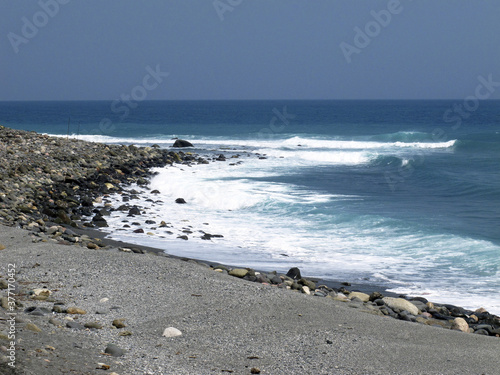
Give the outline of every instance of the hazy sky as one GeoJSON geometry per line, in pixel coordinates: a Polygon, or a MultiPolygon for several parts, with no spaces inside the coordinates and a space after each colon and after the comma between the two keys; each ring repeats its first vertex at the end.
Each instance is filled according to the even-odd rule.
{"type": "MultiPolygon", "coordinates": [[[[440,99],[448,98],[461,99],[474,94],[479,75],[500,83],[500,2],[483,0],[382,0],[124,0],[62,0],[14,1],[0,0],[0,100],[111,100],[129,95],[150,100],[167,99],[440,99]]],[[[491,98],[500,99],[500,90],[496,90],[491,98]]]]}

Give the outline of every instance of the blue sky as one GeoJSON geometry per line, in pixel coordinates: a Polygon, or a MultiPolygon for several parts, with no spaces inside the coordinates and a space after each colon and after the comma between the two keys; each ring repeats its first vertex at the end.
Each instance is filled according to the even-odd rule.
{"type": "MultiPolygon", "coordinates": [[[[66,0],[4,1],[0,2],[0,100],[113,100],[123,94],[147,94],[147,100],[210,99],[459,99],[473,95],[479,76],[491,76],[500,83],[500,3],[495,1],[364,0],[154,0],[144,1],[122,0],[66,0]],[[153,69],[163,74],[155,81],[146,77],[153,69]],[[146,79],[147,90],[140,89],[146,79]]],[[[500,98],[499,89],[491,97],[500,98]]]]}

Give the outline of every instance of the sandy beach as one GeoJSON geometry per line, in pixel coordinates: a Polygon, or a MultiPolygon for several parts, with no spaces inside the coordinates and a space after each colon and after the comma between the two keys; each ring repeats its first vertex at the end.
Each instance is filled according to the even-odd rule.
{"type": "MultiPolygon", "coordinates": [[[[197,263],[158,255],[126,253],[115,248],[95,250],[49,243],[33,243],[29,232],[0,225],[0,241],[6,248],[0,252],[1,275],[5,278],[9,264],[15,264],[15,280],[21,293],[14,298],[23,305],[17,309],[15,367],[12,372],[4,362],[3,373],[22,374],[157,374],[246,374],[255,373],[270,374],[498,374],[500,342],[497,338],[443,329],[372,315],[351,307],[346,303],[327,298],[318,298],[225,275],[197,263]],[[68,314],[51,312],[58,302],[83,310],[86,314],[68,314]],[[51,293],[48,300],[33,300],[26,294],[38,288],[47,288],[51,293]],[[119,346],[124,352],[120,358],[104,354],[109,343],[119,346]],[[176,327],[183,335],[169,338],[161,336],[167,327],[176,327]],[[112,325],[115,319],[122,319],[125,327],[117,328],[112,325]],[[103,328],[84,328],[84,323],[95,323],[103,328]],[[39,315],[31,315],[35,308],[44,308],[39,315]],[[67,322],[79,323],[73,328],[67,328],[67,322]],[[109,370],[98,369],[103,363],[109,370]]],[[[8,329],[6,320],[2,320],[2,330],[8,329]]],[[[2,319],[9,318],[2,308],[2,319]]]]}

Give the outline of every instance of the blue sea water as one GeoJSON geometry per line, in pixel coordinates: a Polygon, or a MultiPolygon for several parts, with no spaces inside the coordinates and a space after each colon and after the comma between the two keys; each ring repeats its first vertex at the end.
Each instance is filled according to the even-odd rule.
{"type": "Polygon", "coordinates": [[[424,296],[433,301],[457,304],[472,308],[483,306],[491,312],[500,313],[500,101],[483,101],[472,111],[467,111],[460,101],[185,101],[172,102],[153,101],[137,103],[135,109],[107,102],[0,102],[0,125],[64,136],[68,134],[85,140],[124,144],[172,146],[174,137],[185,138],[195,145],[190,151],[207,156],[225,153],[227,161],[189,167],[177,166],[158,170],[149,187],[160,190],[160,196],[145,191],[140,205],[148,209],[148,219],[170,222],[167,229],[140,223],[154,235],[132,234],[123,228],[125,217],[117,214],[109,219],[111,237],[163,248],[167,252],[225,263],[283,271],[297,265],[306,275],[385,286],[396,292],[424,296]],[[221,234],[224,238],[205,241],[200,238],[198,230],[221,234]],[[183,230],[191,231],[188,242],[175,237],[183,230]],[[187,205],[171,204],[178,197],[186,198],[187,205]]]}

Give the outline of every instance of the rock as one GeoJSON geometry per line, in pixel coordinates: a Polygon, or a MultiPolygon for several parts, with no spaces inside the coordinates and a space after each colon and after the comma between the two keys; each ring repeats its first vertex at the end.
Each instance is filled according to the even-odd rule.
{"type": "Polygon", "coordinates": [[[274,275],[270,280],[272,284],[281,284],[283,281],[280,276],[276,275],[274,275]]]}
{"type": "Polygon", "coordinates": [[[86,328],[83,325],[77,322],[73,321],[69,321],[65,323],[68,328],[80,330],[84,330],[86,328]]]}
{"type": "Polygon", "coordinates": [[[297,282],[301,285],[307,286],[310,290],[315,290],[316,288],[316,284],[313,282],[304,278],[302,278],[297,282]]]}
{"type": "Polygon", "coordinates": [[[179,330],[173,327],[169,327],[165,329],[162,335],[162,336],[167,337],[172,337],[181,336],[182,334],[183,333],[179,330]]]}
{"type": "Polygon", "coordinates": [[[349,299],[357,298],[363,302],[367,302],[370,301],[370,295],[360,292],[351,292],[349,295],[349,299]]]}
{"type": "Polygon", "coordinates": [[[52,311],[58,313],[66,313],[67,310],[66,307],[65,307],[61,305],[54,305],[52,311]]]}
{"type": "Polygon", "coordinates": [[[250,371],[251,373],[252,374],[260,374],[261,372],[262,371],[258,368],[254,367],[253,368],[252,367],[250,371]]]}
{"type": "Polygon", "coordinates": [[[0,242],[0,250],[3,250],[7,248],[2,244],[0,242]]]}
{"type": "Polygon", "coordinates": [[[33,295],[38,296],[40,295],[45,296],[49,296],[52,292],[49,290],[45,288],[37,288],[32,291],[33,295]]]}
{"type": "Polygon", "coordinates": [[[84,324],[85,328],[103,329],[103,325],[98,322],[88,322],[84,324]]]}
{"type": "Polygon", "coordinates": [[[34,324],[32,323],[27,323],[26,327],[25,328],[34,332],[42,332],[42,330],[34,324]]]}
{"type": "Polygon", "coordinates": [[[104,352],[111,355],[112,356],[116,357],[120,357],[124,355],[125,353],[125,351],[116,345],[111,343],[109,343],[106,348],[104,352]]]}
{"type": "Polygon", "coordinates": [[[288,277],[289,277],[294,280],[299,280],[302,278],[301,275],[299,268],[295,267],[291,268],[290,268],[286,275],[288,277]]]}
{"type": "Polygon", "coordinates": [[[0,289],[8,289],[8,282],[4,279],[0,279],[0,289]]]}
{"type": "Polygon", "coordinates": [[[419,314],[418,308],[410,302],[401,298],[385,297],[382,299],[387,306],[394,310],[404,311],[408,311],[410,314],[415,315],[415,316],[419,314]]]}
{"type": "Polygon", "coordinates": [[[125,328],[126,326],[126,324],[124,322],[125,319],[123,318],[119,318],[121,319],[117,319],[113,320],[112,325],[116,327],[117,328],[125,328]]]}
{"type": "Polygon", "coordinates": [[[175,201],[175,203],[181,204],[185,204],[187,203],[184,198],[177,198],[175,201]]]}
{"type": "Polygon", "coordinates": [[[309,287],[304,285],[301,289],[302,293],[309,295],[311,294],[310,288],[309,287]]]}
{"type": "Polygon", "coordinates": [[[66,313],[71,314],[79,314],[83,315],[87,313],[85,310],[75,307],[69,307],[68,309],[67,307],[66,313]]]}
{"type": "Polygon", "coordinates": [[[51,311],[49,309],[42,307],[29,307],[24,310],[24,312],[30,315],[39,316],[43,316],[47,314],[50,314],[51,311]]]}
{"type": "Polygon", "coordinates": [[[99,246],[92,242],[88,242],[90,243],[87,243],[87,247],[88,249],[92,249],[94,250],[99,249],[99,246]]]}
{"type": "Polygon", "coordinates": [[[370,298],[369,300],[373,302],[377,300],[381,300],[383,297],[383,295],[379,292],[373,292],[370,294],[370,298]]]}
{"type": "Polygon", "coordinates": [[[174,143],[172,147],[178,148],[189,147],[194,147],[191,143],[185,140],[179,139],[177,139],[174,143]]]}
{"type": "Polygon", "coordinates": [[[131,208],[128,213],[130,215],[141,215],[141,213],[140,209],[135,206],[131,208]]]}
{"type": "Polygon", "coordinates": [[[248,273],[249,271],[246,269],[241,269],[235,268],[237,269],[231,269],[233,270],[229,271],[229,275],[241,278],[245,277],[248,273]]]}
{"type": "Polygon", "coordinates": [[[121,331],[119,334],[119,336],[131,336],[132,334],[132,332],[128,331],[121,331]]]}

